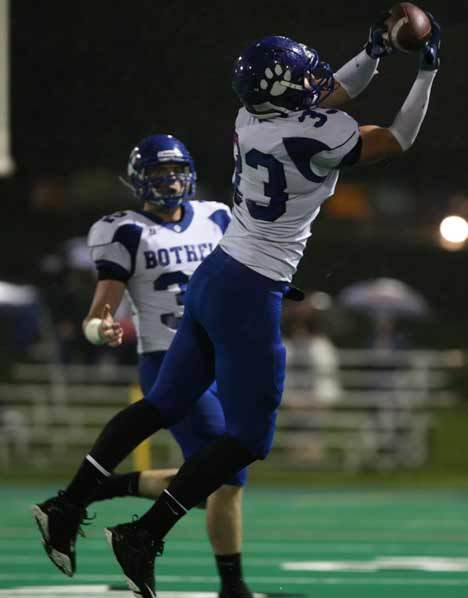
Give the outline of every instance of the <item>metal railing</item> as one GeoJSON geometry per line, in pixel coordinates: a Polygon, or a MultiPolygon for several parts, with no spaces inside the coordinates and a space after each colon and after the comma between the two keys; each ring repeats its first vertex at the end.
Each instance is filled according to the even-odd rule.
{"type": "MultiPolygon", "coordinates": [[[[284,400],[280,412],[272,459],[291,468],[364,469],[415,468],[427,461],[429,454],[429,438],[433,413],[458,401],[452,387],[453,375],[466,365],[466,355],[459,351],[400,351],[390,352],[343,350],[339,353],[339,370],[337,374],[340,393],[332,401],[323,399],[313,391],[314,368],[288,371],[284,400]]],[[[72,366],[17,364],[11,382],[0,384],[0,470],[10,471],[19,467],[38,472],[65,471],[77,464],[108,419],[129,401],[130,387],[136,383],[136,368],[119,366],[72,366]]],[[[172,466],[180,463],[179,450],[168,434],[158,434],[152,442],[155,466],[172,466]]]]}

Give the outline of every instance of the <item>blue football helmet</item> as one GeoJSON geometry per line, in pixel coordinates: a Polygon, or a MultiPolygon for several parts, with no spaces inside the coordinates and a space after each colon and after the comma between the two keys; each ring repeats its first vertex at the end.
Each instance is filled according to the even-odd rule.
{"type": "Polygon", "coordinates": [[[328,64],[320,61],[317,51],[283,36],[270,36],[256,42],[245,50],[237,59],[234,68],[232,84],[234,90],[248,111],[260,118],[270,118],[276,115],[285,115],[289,111],[305,110],[318,104],[323,92],[331,93],[334,88],[333,72],[328,64]]]}
{"type": "Polygon", "coordinates": [[[129,158],[127,173],[130,184],[136,196],[139,200],[172,209],[178,207],[182,202],[194,198],[196,186],[196,173],[193,160],[189,152],[183,143],[172,135],[162,134],[156,134],[144,138],[132,151],[129,158]],[[182,172],[177,172],[164,176],[149,176],[150,167],[156,167],[168,163],[179,164],[183,166],[182,172]],[[162,186],[166,186],[178,179],[182,185],[182,191],[178,193],[172,193],[163,190],[162,186]]]}

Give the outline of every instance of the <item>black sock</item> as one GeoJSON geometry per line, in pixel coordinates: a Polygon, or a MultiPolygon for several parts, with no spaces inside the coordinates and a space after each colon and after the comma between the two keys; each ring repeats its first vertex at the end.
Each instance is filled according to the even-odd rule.
{"type": "Polygon", "coordinates": [[[178,502],[167,490],[164,490],[153,506],[139,519],[139,524],[148,530],[154,538],[159,540],[163,538],[168,532],[188,511],[185,507],[178,502]]]}
{"type": "Polygon", "coordinates": [[[131,496],[138,496],[138,485],[141,472],[137,471],[121,474],[114,474],[106,479],[99,485],[97,487],[88,501],[88,505],[89,503],[111,499],[118,497],[131,496]]]}
{"type": "Polygon", "coordinates": [[[235,439],[228,436],[220,436],[193,456],[186,460],[168,486],[168,490],[186,509],[190,509],[203,501],[241,469],[250,464],[258,458],[235,439]]]}
{"type": "Polygon", "coordinates": [[[96,488],[105,481],[108,476],[106,472],[102,471],[98,468],[92,462],[88,460],[89,454],[81,463],[74,477],[65,490],[65,494],[70,501],[76,505],[83,507],[87,506],[88,502],[88,498],[94,490],[96,488]]]}
{"type": "Polygon", "coordinates": [[[161,540],[183,515],[210,495],[238,471],[253,462],[256,458],[249,450],[240,445],[237,440],[227,436],[222,436],[188,459],[182,466],[170,484],[153,506],[140,520],[141,524],[152,534],[155,539],[161,540]]]}
{"type": "Polygon", "coordinates": [[[230,589],[237,588],[243,583],[242,575],[241,554],[236,552],[235,554],[223,555],[215,555],[217,568],[221,581],[222,588],[230,589]]]}
{"type": "Polygon", "coordinates": [[[74,477],[65,491],[71,502],[84,507],[89,501],[98,484],[102,482],[111,475],[114,468],[135,448],[144,440],[164,426],[163,419],[158,409],[146,400],[142,399],[119,412],[104,427],[90,452],[82,463],[74,477]]]}

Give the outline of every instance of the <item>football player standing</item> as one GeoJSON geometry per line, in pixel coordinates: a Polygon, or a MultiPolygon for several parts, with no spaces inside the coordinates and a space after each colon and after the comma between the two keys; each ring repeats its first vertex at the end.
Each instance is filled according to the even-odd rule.
{"type": "Polygon", "coordinates": [[[105,427],[61,498],[55,496],[41,506],[47,523],[68,530],[68,535],[51,534],[47,546],[60,546],[61,554],[73,547],[85,503],[96,487],[130,451],[149,435],[182,419],[199,397],[216,379],[226,421],[226,433],[187,460],[154,505],[138,521],[122,524],[106,530],[109,543],[134,593],[145,598],[155,597],[154,560],[162,551],[164,537],[180,518],[242,468],[268,455],[272,444],[277,412],[283,390],[285,355],[280,329],[281,305],[303,253],[310,230],[324,200],[333,195],[340,168],[387,159],[405,152],[414,143],[427,111],[432,84],[439,66],[440,29],[434,20],[431,38],[424,46],[416,79],[390,127],[360,126],[347,114],[334,109],[334,92],[343,100],[358,94],[374,74],[379,57],[389,52],[384,40],[385,23],[373,26],[366,49],[336,74],[337,86],[329,65],[320,61],[317,51],[280,35],[262,39],[246,49],[236,61],[232,85],[243,105],[237,117],[234,148],[235,162],[235,189],[233,217],[222,241],[193,274],[186,294],[184,318],[164,360],[155,385],[143,400],[121,411],[105,427]]]}

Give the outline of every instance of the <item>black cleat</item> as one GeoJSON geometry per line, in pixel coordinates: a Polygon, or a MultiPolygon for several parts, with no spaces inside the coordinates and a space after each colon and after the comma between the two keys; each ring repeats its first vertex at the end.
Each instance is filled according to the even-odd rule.
{"type": "Polygon", "coordinates": [[[58,495],[32,507],[32,513],[42,536],[44,549],[53,563],[66,575],[72,577],[76,571],[75,546],[78,533],[82,533],[79,526],[87,517],[86,510],[79,507],[68,501],[63,492],[59,492],[58,495]]]}
{"type": "Polygon", "coordinates": [[[129,588],[136,598],[156,598],[154,570],[154,561],[156,556],[162,555],[164,543],[153,538],[147,530],[139,526],[138,522],[131,522],[104,529],[109,544],[126,577],[129,588]]]}
{"type": "Polygon", "coordinates": [[[231,586],[223,586],[218,595],[218,598],[254,598],[254,595],[244,581],[240,579],[240,581],[231,586]]]}

